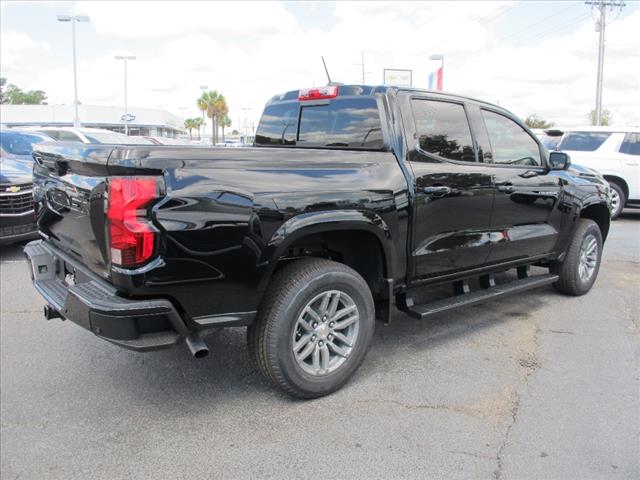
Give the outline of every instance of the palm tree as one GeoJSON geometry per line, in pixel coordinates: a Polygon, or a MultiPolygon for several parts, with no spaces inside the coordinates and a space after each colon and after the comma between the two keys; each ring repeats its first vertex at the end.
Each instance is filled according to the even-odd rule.
{"type": "Polygon", "coordinates": [[[232,122],[227,113],[225,113],[220,119],[220,125],[222,129],[222,140],[224,143],[225,139],[225,128],[227,128],[231,126],[232,122]]]}
{"type": "Polygon", "coordinates": [[[190,140],[192,140],[192,130],[198,128],[197,124],[197,120],[202,120],[198,118],[189,118],[185,120],[184,124],[185,128],[188,130],[190,136],[190,140]]]}
{"type": "Polygon", "coordinates": [[[212,142],[214,146],[218,139],[217,132],[219,123],[218,119],[228,111],[226,100],[223,95],[214,90],[213,91],[203,92],[202,96],[198,99],[197,103],[200,110],[206,112],[207,116],[212,119],[212,142]]]}
{"type": "Polygon", "coordinates": [[[200,117],[196,117],[192,120],[194,120],[194,128],[198,133],[198,140],[202,139],[201,138],[200,133],[200,128],[202,127],[203,123],[203,119],[200,117]]]}

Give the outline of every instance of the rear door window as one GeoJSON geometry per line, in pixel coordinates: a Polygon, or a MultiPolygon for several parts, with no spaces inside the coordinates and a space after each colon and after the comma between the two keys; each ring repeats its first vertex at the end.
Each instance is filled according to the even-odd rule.
{"type": "Polygon", "coordinates": [[[471,132],[466,114],[463,105],[442,101],[419,99],[412,99],[412,107],[420,149],[430,154],[453,160],[474,162],[476,159],[471,132]]]}
{"type": "Polygon", "coordinates": [[[630,155],[639,156],[640,154],[640,134],[636,133],[627,133],[620,147],[620,152],[630,155]]]}
{"type": "Polygon", "coordinates": [[[612,134],[608,132],[577,132],[569,132],[564,135],[561,142],[558,146],[558,150],[581,151],[589,152],[597,150],[609,137],[612,134]]]}

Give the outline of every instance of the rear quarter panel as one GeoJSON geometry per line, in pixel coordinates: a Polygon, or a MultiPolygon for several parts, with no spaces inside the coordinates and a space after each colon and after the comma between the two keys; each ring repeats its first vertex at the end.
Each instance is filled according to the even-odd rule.
{"type": "Polygon", "coordinates": [[[278,258],[288,242],[323,223],[325,228],[378,228],[392,262],[391,273],[399,277],[404,274],[408,209],[406,181],[394,155],[388,152],[347,151],[312,149],[262,148],[232,149],[206,149],[170,147],[159,149],[137,149],[112,155],[110,164],[163,171],[166,185],[166,197],[153,208],[155,221],[163,232],[163,264],[135,278],[118,277],[113,279],[124,284],[133,295],[169,296],[177,300],[189,317],[199,318],[231,312],[249,312],[257,309],[264,288],[278,258]]]}

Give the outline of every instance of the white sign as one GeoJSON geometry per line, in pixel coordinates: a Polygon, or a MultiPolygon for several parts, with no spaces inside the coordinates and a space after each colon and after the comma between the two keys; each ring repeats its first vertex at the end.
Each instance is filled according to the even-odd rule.
{"type": "Polygon", "coordinates": [[[125,121],[130,122],[136,119],[135,115],[131,114],[123,114],[121,117],[121,121],[125,121]]]}
{"type": "Polygon", "coordinates": [[[412,70],[400,69],[384,69],[383,80],[383,85],[406,86],[412,86],[412,70]]]}

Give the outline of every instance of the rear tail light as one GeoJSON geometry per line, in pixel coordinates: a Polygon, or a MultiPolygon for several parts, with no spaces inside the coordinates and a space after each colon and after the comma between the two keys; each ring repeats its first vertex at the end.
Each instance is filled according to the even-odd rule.
{"type": "Polygon", "coordinates": [[[328,99],[337,97],[338,93],[338,86],[334,85],[333,86],[329,86],[309,88],[300,90],[298,100],[300,101],[313,100],[324,99],[328,99]]]}
{"type": "Polygon", "coordinates": [[[141,264],[153,257],[158,232],[147,215],[147,207],[159,197],[160,190],[159,183],[159,177],[119,177],[110,179],[108,186],[108,197],[107,216],[109,228],[109,238],[112,263],[125,267],[129,267],[141,264]]]}

